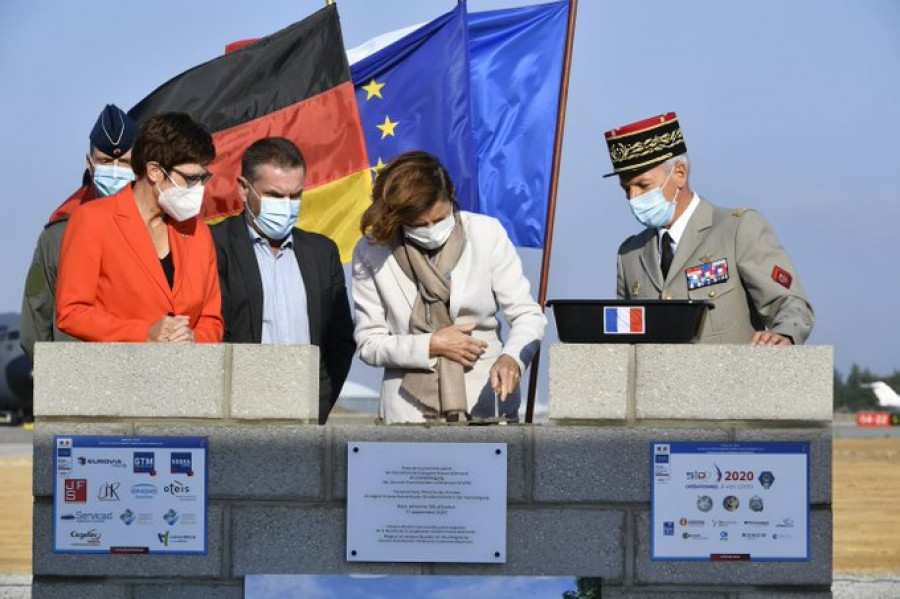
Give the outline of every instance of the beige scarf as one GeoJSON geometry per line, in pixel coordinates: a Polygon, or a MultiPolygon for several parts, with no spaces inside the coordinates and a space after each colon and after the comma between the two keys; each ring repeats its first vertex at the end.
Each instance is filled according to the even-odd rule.
{"type": "MultiPolygon", "coordinates": [[[[450,274],[456,265],[464,249],[466,242],[465,230],[457,214],[456,223],[447,242],[430,258],[419,246],[405,239],[392,252],[405,275],[416,284],[417,294],[410,320],[410,329],[413,334],[432,333],[453,324],[449,314],[449,307],[451,287],[450,274]]],[[[447,358],[437,357],[436,371],[410,370],[404,375],[400,390],[423,405],[426,418],[433,419],[450,414],[463,415],[468,410],[463,365],[447,358]]]]}

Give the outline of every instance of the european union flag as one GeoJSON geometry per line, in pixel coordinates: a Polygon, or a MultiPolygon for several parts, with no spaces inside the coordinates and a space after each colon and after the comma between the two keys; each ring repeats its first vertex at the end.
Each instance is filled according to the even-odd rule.
{"type": "Polygon", "coordinates": [[[464,4],[460,3],[457,8],[351,66],[368,154],[376,173],[382,165],[401,152],[416,149],[428,151],[440,159],[452,176],[459,204],[464,210],[478,211],[477,165],[471,124],[467,34],[464,4]]]}
{"type": "Polygon", "coordinates": [[[467,14],[464,4],[350,66],[373,170],[404,150],[424,149],[439,157],[453,176],[461,208],[497,217],[503,223],[514,244],[521,247],[543,247],[551,169],[569,2],[565,0],[543,5],[467,14]]]}

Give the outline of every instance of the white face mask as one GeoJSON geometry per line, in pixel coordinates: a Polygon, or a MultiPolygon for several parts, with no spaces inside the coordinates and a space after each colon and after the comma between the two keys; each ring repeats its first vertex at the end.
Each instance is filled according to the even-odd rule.
{"type": "Polygon", "coordinates": [[[202,207],[205,185],[200,185],[184,188],[179,186],[166,174],[173,186],[165,190],[159,189],[158,204],[170,217],[179,222],[185,221],[198,215],[202,207]]]}
{"type": "Polygon", "coordinates": [[[403,230],[406,238],[423,248],[429,250],[433,250],[442,247],[448,240],[455,226],[456,222],[455,215],[451,213],[450,215],[431,226],[411,227],[403,224],[403,230]]]}

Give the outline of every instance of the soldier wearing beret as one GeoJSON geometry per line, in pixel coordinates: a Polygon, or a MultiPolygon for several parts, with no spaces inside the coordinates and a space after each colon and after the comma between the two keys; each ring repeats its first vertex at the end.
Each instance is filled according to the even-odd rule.
{"type": "Polygon", "coordinates": [[[756,345],[784,345],[805,343],[814,323],[813,310],[804,292],[795,267],[766,219],[757,211],[745,208],[736,209],[719,207],[698,196],[689,186],[690,164],[682,131],[673,112],[608,131],[605,135],[614,169],[608,176],[618,175],[633,214],[646,229],[626,239],[619,249],[617,259],[617,297],[628,300],[703,300],[713,303],[703,323],[700,339],[702,343],[750,343],[756,345]]]}
{"type": "Polygon", "coordinates": [[[33,359],[34,344],[39,341],[74,340],[56,327],[55,308],[55,291],[58,263],[63,234],[70,215],[82,204],[95,198],[114,194],[134,180],[134,174],[131,168],[131,148],[137,133],[137,125],[129,116],[115,105],[107,105],[100,114],[89,136],[90,143],[89,152],[86,157],[86,168],[81,187],[54,211],[39,237],[27,277],[22,305],[21,344],[26,354],[33,359]]]}

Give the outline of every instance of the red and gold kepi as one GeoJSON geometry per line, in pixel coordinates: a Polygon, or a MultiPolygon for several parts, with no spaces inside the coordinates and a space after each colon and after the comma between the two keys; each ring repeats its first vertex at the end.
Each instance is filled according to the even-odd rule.
{"type": "Polygon", "coordinates": [[[615,175],[631,175],[650,169],[676,156],[687,153],[687,149],[677,117],[674,111],[610,130],[605,135],[614,171],[603,176],[608,177],[615,175]]]}

